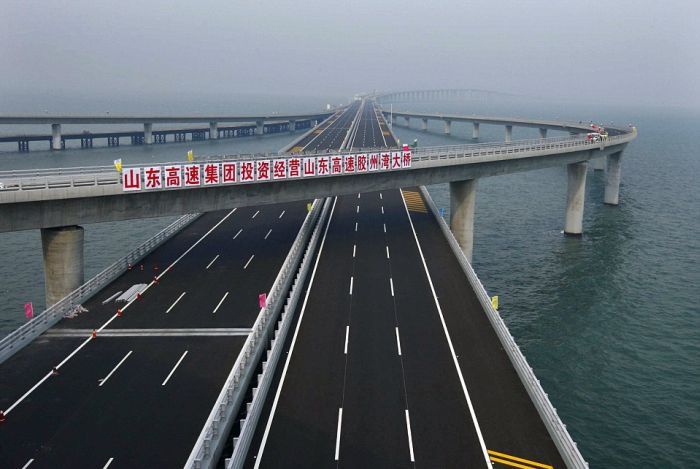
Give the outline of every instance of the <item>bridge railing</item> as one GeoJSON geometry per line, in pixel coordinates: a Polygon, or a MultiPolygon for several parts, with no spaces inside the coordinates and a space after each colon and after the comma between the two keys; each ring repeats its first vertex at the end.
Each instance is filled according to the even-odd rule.
{"type": "Polygon", "coordinates": [[[0,364],[8,358],[63,318],[65,314],[70,312],[128,269],[129,264],[135,264],[154,249],[197,218],[201,214],[189,214],[181,217],[149,239],[132,251],[109,266],[87,282],[3,338],[0,342],[0,364]]]}
{"type": "Polygon", "coordinates": [[[431,211],[437,220],[461,267],[477,295],[478,299],[513,366],[545,425],[566,464],[567,469],[585,469],[589,467],[577,447],[548,397],[509,330],[497,311],[493,308],[490,297],[463,252],[444,219],[439,215],[437,207],[424,186],[421,186],[421,191],[431,211]]]}

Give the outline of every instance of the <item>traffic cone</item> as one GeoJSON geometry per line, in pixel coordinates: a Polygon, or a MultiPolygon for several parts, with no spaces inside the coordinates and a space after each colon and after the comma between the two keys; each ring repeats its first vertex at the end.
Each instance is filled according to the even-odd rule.
{"type": "Polygon", "coordinates": [[[143,271],[144,269],[144,267],[142,263],[140,266],[140,270],[143,271]]]}
{"type": "Polygon", "coordinates": [[[153,268],[156,272],[157,271],[159,270],[158,264],[156,263],[153,268]]]}
{"type": "Polygon", "coordinates": [[[120,317],[122,316],[122,310],[120,307],[117,311],[117,316],[120,317]]]}
{"type": "Polygon", "coordinates": [[[132,270],[132,264],[130,263],[128,263],[128,269],[129,271],[132,270]]]}
{"type": "Polygon", "coordinates": [[[141,298],[141,293],[139,293],[141,292],[137,293],[136,298],[139,299],[141,298]]]}
{"type": "Polygon", "coordinates": [[[92,338],[96,338],[96,331],[97,330],[93,329],[92,334],[92,338]]]}
{"type": "Polygon", "coordinates": [[[154,284],[158,284],[158,277],[156,276],[154,276],[153,280],[154,284]]]}

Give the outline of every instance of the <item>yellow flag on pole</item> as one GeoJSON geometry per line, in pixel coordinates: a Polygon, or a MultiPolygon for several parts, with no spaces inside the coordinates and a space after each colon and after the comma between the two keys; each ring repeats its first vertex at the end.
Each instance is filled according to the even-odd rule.
{"type": "Polygon", "coordinates": [[[310,212],[312,208],[312,203],[307,203],[307,212],[310,212]]]}
{"type": "Polygon", "coordinates": [[[498,310],[499,304],[499,297],[497,296],[493,296],[491,299],[492,307],[496,310],[498,310]]]}
{"type": "Polygon", "coordinates": [[[117,159],[115,160],[114,161],[114,165],[118,172],[121,173],[122,171],[122,159],[117,159]]]}
{"type": "Polygon", "coordinates": [[[191,150],[190,149],[187,153],[187,157],[188,161],[193,161],[193,151],[191,150]]]}

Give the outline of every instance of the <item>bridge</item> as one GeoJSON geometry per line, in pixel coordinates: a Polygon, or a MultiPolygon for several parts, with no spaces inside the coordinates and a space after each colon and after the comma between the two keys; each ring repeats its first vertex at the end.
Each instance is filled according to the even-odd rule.
{"type": "Polygon", "coordinates": [[[108,146],[119,146],[122,138],[129,138],[132,144],[166,143],[170,137],[171,141],[199,140],[237,137],[306,129],[327,118],[333,112],[311,113],[282,115],[276,114],[253,116],[212,115],[208,116],[195,115],[175,116],[46,116],[0,116],[0,125],[51,125],[51,134],[20,134],[0,137],[0,142],[17,142],[19,152],[29,151],[29,142],[48,141],[52,150],[62,150],[67,140],[80,140],[82,148],[92,148],[94,139],[106,139],[108,146]],[[62,134],[62,127],[66,124],[99,125],[118,124],[143,124],[143,131],[110,131],[94,133],[86,131],[78,133],[62,134]],[[207,123],[209,127],[184,127],[153,130],[153,124],[180,124],[182,123],[207,123]],[[223,123],[247,123],[244,125],[230,126],[219,126],[223,123]]]}
{"type": "MultiPolygon", "coordinates": [[[[276,326],[274,308],[268,302],[254,323],[250,298],[242,306],[227,301],[230,286],[211,284],[214,315],[226,304],[229,321],[218,320],[218,334],[233,335],[233,329],[255,331],[238,350],[251,351],[237,356],[234,367],[214,408],[190,457],[190,463],[215,459],[221,452],[221,426],[230,428],[233,418],[222,418],[221,407],[240,407],[243,398],[229,399],[245,390],[253,361],[241,358],[261,355],[263,350],[250,344],[277,337],[263,368],[274,374],[254,385],[260,398],[248,405],[249,414],[242,423],[232,459],[242,465],[270,467],[292,461],[308,466],[325,465],[334,460],[353,466],[361,463],[407,465],[418,460],[472,467],[527,456],[557,466],[583,467],[583,460],[506,330],[466,260],[471,251],[476,182],[477,178],[556,165],[568,165],[569,187],[565,225],[568,234],[580,234],[587,160],[604,157],[608,160],[606,199],[617,204],[620,154],[636,131],[622,128],[606,142],[594,144],[579,136],[495,144],[463,145],[410,151],[410,165],[384,171],[312,176],[298,179],[125,192],[123,178],[113,169],[86,174],[2,174],[1,211],[15,219],[7,229],[19,229],[16,206],[85,199],[91,203],[112,198],[143,201],[196,199],[208,211],[227,206],[231,210],[184,221],[204,236],[187,250],[188,228],[171,240],[153,240],[152,253],[139,252],[85,290],[74,290],[71,299],[54,307],[54,319],[43,318],[46,324],[57,322],[70,305],[84,303],[91,314],[58,323],[57,329],[77,329],[59,334],[88,335],[81,348],[103,343],[88,333],[98,329],[100,338],[114,320],[127,325],[132,337],[150,337],[157,332],[144,321],[167,321],[168,316],[153,318],[146,311],[169,308],[163,315],[184,309],[178,323],[180,337],[204,335],[201,322],[193,328],[191,313],[202,308],[207,296],[192,293],[186,284],[213,281],[188,278],[187,269],[165,267],[177,264],[184,249],[183,262],[208,262],[205,271],[218,262],[223,272],[261,262],[265,274],[239,292],[269,291],[274,301],[285,300],[287,288],[267,287],[279,270],[281,254],[288,249],[290,238],[262,261],[259,252],[223,262],[230,248],[216,254],[213,249],[251,230],[259,232],[251,247],[264,242],[279,228],[258,225],[267,212],[266,224],[282,219],[299,226],[308,200],[327,195],[338,195],[336,199],[314,205],[297,240],[321,242],[300,264],[308,272],[315,255],[315,264],[303,304],[287,310],[279,325],[295,332],[285,338],[268,328],[276,326]],[[452,238],[425,191],[395,189],[449,181],[452,194],[452,238]],[[137,281],[146,286],[115,314],[111,301],[97,301],[137,281]],[[269,364],[275,354],[288,357],[283,369],[269,364]],[[73,196],[83,190],[96,191],[101,184],[110,193],[73,196]],[[391,341],[380,339],[370,331],[388,332],[391,341]],[[151,280],[156,262],[166,269],[151,280]],[[299,452],[305,447],[326,448],[317,452],[299,452]],[[192,249],[207,251],[187,260],[192,249]],[[342,298],[345,308],[328,308],[342,298]],[[317,391],[309,394],[310,375],[317,391]],[[127,269],[140,262],[148,269],[127,269]],[[464,324],[465,304],[471,325],[464,324]],[[111,182],[97,184],[99,174],[111,182]],[[278,390],[266,396],[260,388],[278,390]],[[429,392],[440,388],[440,400],[429,392]],[[252,226],[238,228],[245,218],[252,226]],[[92,178],[93,184],[75,184],[92,178]],[[313,217],[322,220],[314,228],[313,217]]],[[[326,148],[341,149],[331,154],[343,159],[394,148],[402,156],[380,111],[365,100],[298,140],[296,155],[277,155],[278,159],[327,157],[326,148]]],[[[272,160],[271,155],[200,161],[196,165],[272,160]]],[[[18,354],[0,367],[25,366],[27,355],[15,349],[4,354],[18,354]]],[[[19,341],[43,331],[41,326],[14,336],[19,341]]],[[[108,341],[129,334],[121,324],[108,341]]],[[[77,229],[51,231],[59,238],[77,229]]],[[[134,456],[120,454],[115,460],[134,461],[134,456]]],[[[69,240],[66,244],[81,252],[80,243],[69,240]]],[[[35,219],[31,228],[49,229],[35,219]]],[[[47,375],[37,386],[54,379],[47,375]]],[[[250,281],[245,275],[233,283],[250,281]]],[[[28,389],[31,376],[22,380],[28,389]]],[[[5,339],[0,356],[8,349],[5,339]]],[[[21,409],[21,400],[10,409],[21,409]]],[[[192,210],[186,204],[176,210],[192,210]]]]}

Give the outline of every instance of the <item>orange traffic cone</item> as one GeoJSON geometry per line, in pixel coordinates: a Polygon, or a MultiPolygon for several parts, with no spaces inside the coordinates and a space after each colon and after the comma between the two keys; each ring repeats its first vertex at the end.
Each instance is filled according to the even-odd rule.
{"type": "Polygon", "coordinates": [[[128,269],[129,271],[132,270],[132,264],[130,263],[128,263],[128,269]]]}
{"type": "Polygon", "coordinates": [[[120,307],[117,311],[117,316],[120,317],[122,316],[122,310],[120,307]]]}
{"type": "Polygon", "coordinates": [[[143,271],[144,269],[144,267],[142,263],[140,266],[140,270],[143,271]]]}
{"type": "Polygon", "coordinates": [[[96,331],[97,330],[93,329],[92,334],[92,338],[96,338],[96,331]]]}

